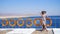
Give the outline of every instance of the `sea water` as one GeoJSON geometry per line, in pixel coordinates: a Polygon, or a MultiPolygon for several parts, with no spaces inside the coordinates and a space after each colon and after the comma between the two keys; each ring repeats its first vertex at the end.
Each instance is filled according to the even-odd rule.
{"type": "MultiPolygon", "coordinates": [[[[35,23],[33,23],[35,18],[41,18],[41,16],[31,16],[29,17],[22,17],[22,18],[24,21],[24,25],[21,27],[17,25],[15,26],[5,25],[7,26],[2,26],[2,19],[0,19],[0,28],[42,28],[42,26],[37,26],[33,24],[35,23]],[[26,23],[27,18],[31,19],[32,20],[32,26],[31,27],[27,27],[26,24],[31,24],[30,22],[26,23]]],[[[60,16],[48,16],[52,21],[52,25],[46,28],[60,28],[60,16]]],[[[20,18],[5,18],[9,20],[8,21],[11,19],[18,20],[20,18]]],[[[35,22],[38,24],[41,22],[38,20],[35,22]]],[[[47,24],[51,23],[47,20],[46,23],[47,24]]],[[[22,21],[20,21],[19,24],[22,24],[22,21]]],[[[14,24],[14,22],[11,22],[11,24],[14,24]]],[[[6,22],[3,23],[6,24],[6,22]]]]}

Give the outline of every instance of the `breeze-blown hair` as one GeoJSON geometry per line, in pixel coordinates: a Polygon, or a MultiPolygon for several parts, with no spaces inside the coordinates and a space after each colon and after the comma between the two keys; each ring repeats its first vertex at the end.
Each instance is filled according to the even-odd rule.
{"type": "Polygon", "coordinates": [[[46,14],[46,11],[41,11],[41,14],[46,14]]]}

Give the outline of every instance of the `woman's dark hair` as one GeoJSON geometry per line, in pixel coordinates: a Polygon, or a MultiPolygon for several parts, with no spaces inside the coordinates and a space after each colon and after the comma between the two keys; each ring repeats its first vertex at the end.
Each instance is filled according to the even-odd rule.
{"type": "Polygon", "coordinates": [[[40,12],[43,14],[44,14],[47,12],[45,11],[40,12]]]}

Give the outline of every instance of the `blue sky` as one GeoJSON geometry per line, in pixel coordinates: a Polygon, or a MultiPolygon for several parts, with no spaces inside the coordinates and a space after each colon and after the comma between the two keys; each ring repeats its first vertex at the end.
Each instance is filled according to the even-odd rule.
{"type": "Polygon", "coordinates": [[[29,14],[33,15],[31,14],[36,15],[40,15],[40,12],[43,10],[47,11],[47,14],[50,15],[60,15],[60,0],[0,0],[0,15],[22,15],[29,14]]]}

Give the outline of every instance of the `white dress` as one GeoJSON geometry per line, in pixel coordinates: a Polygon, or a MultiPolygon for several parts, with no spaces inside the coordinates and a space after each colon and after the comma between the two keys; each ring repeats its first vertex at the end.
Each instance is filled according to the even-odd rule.
{"type": "Polygon", "coordinates": [[[43,23],[42,24],[46,25],[46,16],[43,16],[42,19],[43,23]]]}

